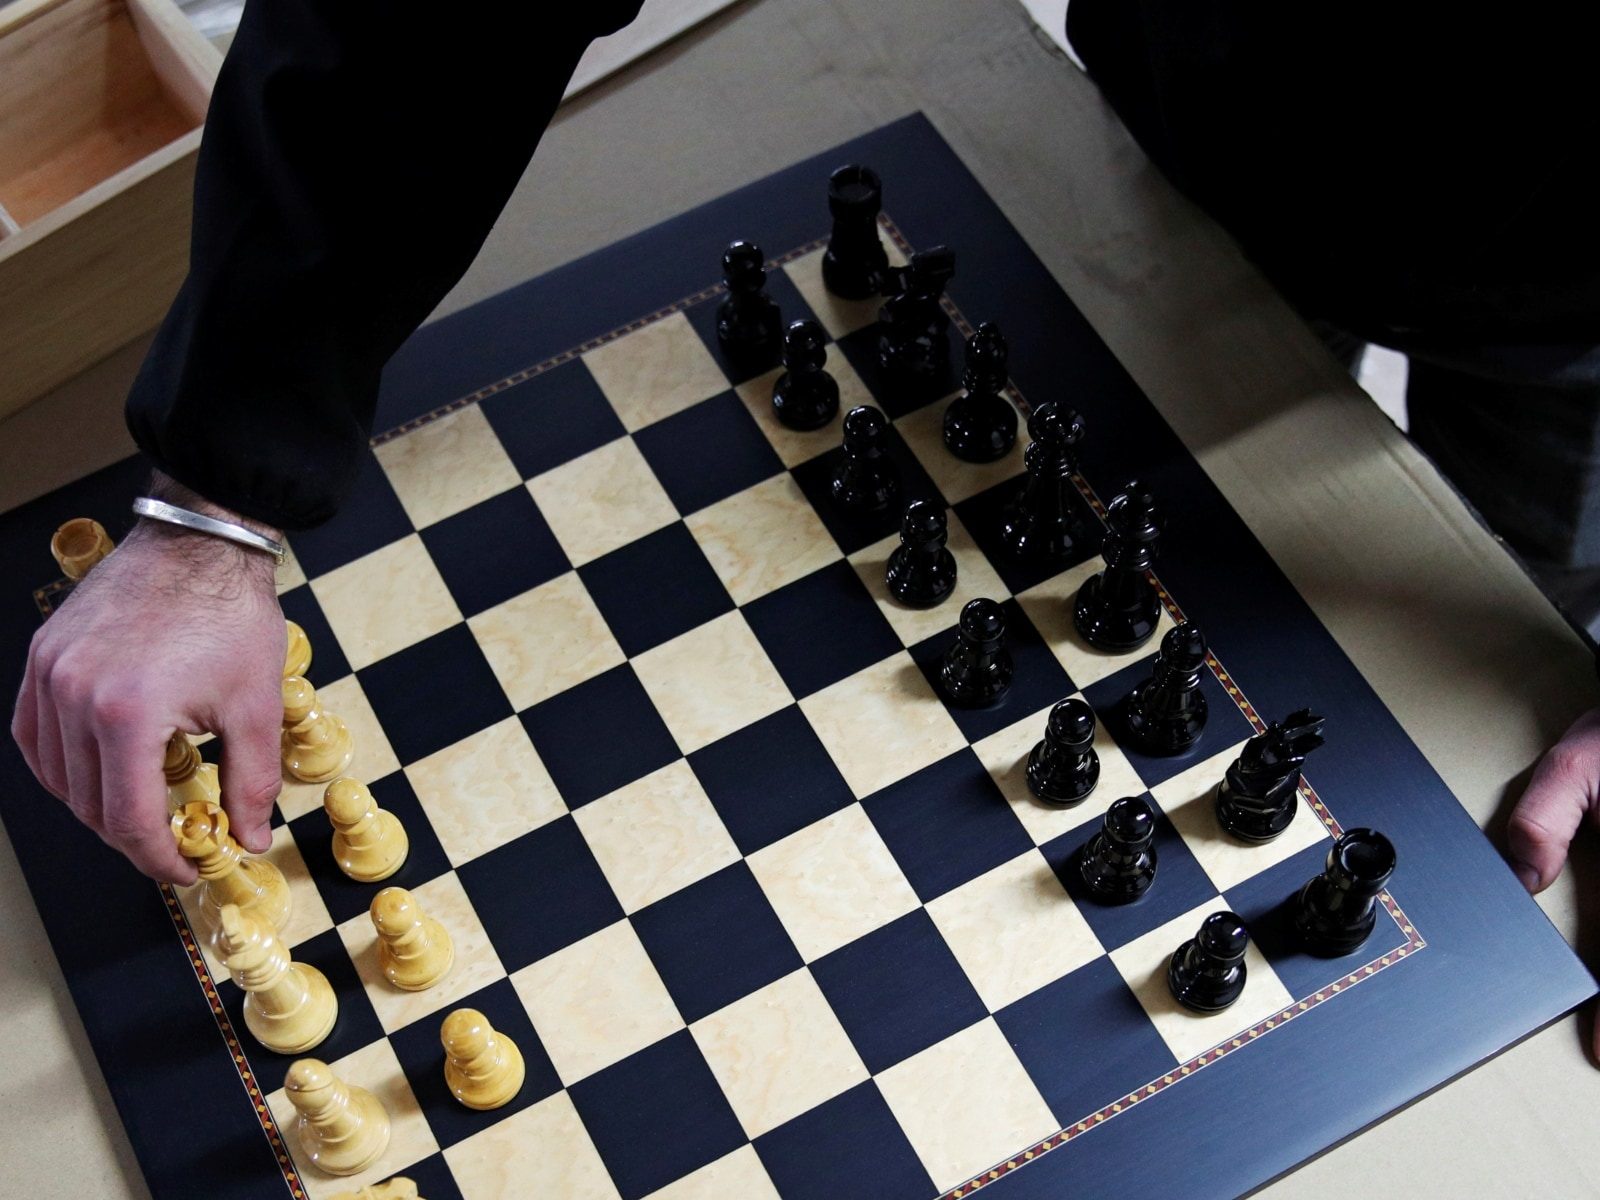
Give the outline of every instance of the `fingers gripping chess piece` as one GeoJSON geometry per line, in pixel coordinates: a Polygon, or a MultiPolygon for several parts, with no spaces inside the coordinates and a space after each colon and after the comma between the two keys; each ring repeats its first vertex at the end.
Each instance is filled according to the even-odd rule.
{"type": "Polygon", "coordinates": [[[1296,813],[1298,790],[1306,757],[1322,744],[1324,719],[1304,708],[1269,726],[1265,732],[1247,741],[1238,759],[1230,766],[1217,789],[1215,805],[1218,822],[1226,832],[1244,841],[1259,843],[1277,838],[1288,826],[1296,813]]]}
{"type": "Polygon", "coordinates": [[[930,500],[911,501],[904,512],[900,530],[900,545],[890,554],[886,569],[886,585],[891,595],[901,603],[913,608],[930,608],[945,600],[954,591],[957,575],[956,560],[946,546],[948,534],[947,519],[942,509],[930,500]]]}
{"type": "Polygon", "coordinates": [[[378,962],[385,977],[395,987],[409,991],[420,991],[431,987],[446,975],[453,961],[453,945],[450,936],[441,923],[426,914],[412,895],[400,887],[388,887],[379,892],[370,906],[370,915],[378,935],[378,962]]]}
{"type": "Polygon", "coordinates": [[[308,637],[301,626],[292,620],[286,620],[286,653],[283,674],[285,678],[293,676],[304,677],[309,669],[312,659],[312,649],[308,637]]]}
{"type": "Polygon", "coordinates": [[[324,807],[334,831],[332,841],[334,859],[348,877],[363,882],[374,882],[389,877],[403,864],[409,849],[409,838],[397,817],[379,807],[366,786],[353,778],[344,777],[333,781],[324,792],[324,807]]]}
{"type": "Polygon", "coordinates": [[[1124,701],[1125,726],[1133,747],[1149,755],[1177,755],[1191,749],[1200,738],[1207,720],[1207,702],[1200,685],[1207,652],[1205,637],[1196,626],[1186,622],[1170,630],[1163,639],[1150,677],[1134,687],[1124,701]]]}
{"type": "Polygon", "coordinates": [[[221,909],[216,947],[236,984],[245,992],[244,1015],[247,1028],[264,1047],[281,1054],[300,1054],[320,1044],[333,1028],[339,1008],[329,980],[312,965],[294,962],[287,947],[270,924],[230,903],[221,909]]]}
{"type": "Polygon", "coordinates": [[[822,260],[822,276],[827,290],[840,298],[861,300],[875,295],[881,290],[888,267],[887,255],[880,239],[877,220],[882,201],[882,185],[877,173],[864,166],[850,163],[835,170],[828,180],[828,205],[832,219],[831,236],[822,260]]]}
{"type": "Polygon", "coordinates": [[[298,1113],[294,1129],[309,1161],[326,1173],[339,1176],[357,1174],[375,1163],[390,1143],[391,1121],[380,1101],[369,1090],[341,1081],[320,1059],[299,1059],[289,1067],[284,1086],[286,1095],[298,1113]]]}
{"type": "Polygon", "coordinates": [[[168,805],[170,811],[176,811],[191,803],[220,804],[220,788],[216,766],[203,761],[198,750],[182,731],[177,731],[168,741],[163,763],[163,771],[168,789],[168,805]]]}
{"type": "Polygon", "coordinates": [[[1107,811],[1101,828],[1080,851],[1078,867],[1086,888],[1094,899],[1105,904],[1126,904],[1141,898],[1154,882],[1157,868],[1157,852],[1154,842],[1155,817],[1152,808],[1141,797],[1123,797],[1114,802],[1107,811]]]}
{"type": "Polygon", "coordinates": [[[887,454],[889,423],[880,410],[864,404],[849,411],[843,421],[843,457],[832,475],[830,490],[834,503],[847,510],[880,510],[894,502],[900,494],[899,470],[887,454]]]}
{"type": "Polygon", "coordinates": [[[1302,946],[1312,954],[1332,958],[1352,952],[1364,944],[1376,925],[1378,896],[1393,875],[1396,863],[1395,848],[1383,834],[1365,827],[1346,831],[1331,847],[1322,872],[1307,883],[1296,896],[1293,922],[1302,946]]]}
{"type": "Polygon", "coordinates": [[[957,637],[943,657],[938,676],[940,690],[948,700],[957,705],[975,707],[991,705],[1001,700],[1010,686],[1014,669],[1013,659],[1005,644],[1005,617],[1001,606],[991,598],[977,598],[965,605],[960,614],[957,637]]]}
{"type": "Polygon", "coordinates": [[[228,831],[228,820],[224,811],[216,805],[194,801],[176,812],[171,819],[179,853],[195,862],[200,879],[196,902],[215,925],[223,905],[231,904],[270,923],[275,929],[283,929],[291,911],[291,896],[283,873],[273,864],[263,859],[246,857],[241,846],[228,831]]]}
{"type": "Polygon", "coordinates": [[[385,1182],[366,1186],[354,1192],[342,1192],[329,1197],[328,1200],[423,1200],[419,1197],[417,1183],[407,1178],[398,1176],[385,1182]]]}
{"type": "Polygon", "coordinates": [[[1024,454],[1026,481],[1006,510],[1000,535],[1012,554],[1023,560],[1064,564],[1072,555],[1084,532],[1078,509],[1078,493],[1073,477],[1078,468],[1077,446],[1083,438],[1084,423],[1078,414],[1052,401],[1036,406],[1027,422],[1031,441],[1024,454]]]}
{"type": "Polygon", "coordinates": [[[1012,449],[1017,435],[1018,415],[1002,394],[1008,380],[1008,346],[998,327],[993,322],[984,322],[967,341],[965,348],[965,366],[962,378],[963,392],[949,403],[943,418],[942,434],[945,447],[957,457],[970,462],[990,462],[1003,457],[1012,449]]]}
{"type": "Polygon", "coordinates": [[[826,337],[820,325],[810,318],[791,322],[785,332],[783,358],[784,372],[774,383],[772,401],[774,413],[782,424],[792,429],[806,431],[818,429],[830,422],[839,410],[839,386],[825,368],[827,358],[826,337]]]}
{"type": "Polygon", "coordinates": [[[295,779],[309,783],[326,783],[343,773],[349,766],[354,754],[353,742],[343,720],[321,709],[315,690],[302,676],[285,677],[282,683],[285,728],[282,737],[282,758],[285,771],[295,779]]]}
{"type": "Polygon", "coordinates": [[[1173,996],[1183,1006],[1199,1013],[1218,1012],[1230,1006],[1244,990],[1247,973],[1245,959],[1249,938],[1242,920],[1232,912],[1215,912],[1206,917],[1195,937],[1183,943],[1174,954],[1169,964],[1168,983],[1173,996]]]}
{"type": "Polygon", "coordinates": [[[63,574],[74,582],[81,581],[87,573],[114,549],[114,544],[104,528],[91,518],[75,518],[61,525],[52,537],[50,548],[63,574]]]}
{"type": "Polygon", "coordinates": [[[737,239],[724,252],[721,263],[727,295],[718,307],[716,330],[719,346],[730,363],[744,374],[757,374],[777,364],[782,346],[782,333],[779,308],[767,293],[764,286],[767,274],[761,249],[753,243],[737,239]]]}
{"type": "Polygon", "coordinates": [[[1153,495],[1137,481],[1130,481],[1108,507],[1106,515],[1107,532],[1101,546],[1106,568],[1084,582],[1075,598],[1073,616],[1075,629],[1089,645],[1106,651],[1123,652],[1138,648],[1154,634],[1161,611],[1160,601],[1146,574],[1154,559],[1161,528],[1153,495]]]}
{"type": "Polygon", "coordinates": [[[441,1027],[441,1040],[446,1053],[445,1076],[451,1091],[462,1104],[477,1110],[495,1109],[507,1103],[519,1092],[524,1080],[525,1067],[521,1052],[509,1038],[495,1031],[481,1012],[467,1007],[450,1012],[441,1027]]]}
{"type": "Polygon", "coordinates": [[[1098,781],[1100,766],[1097,754],[1093,747],[1096,724],[1093,709],[1081,698],[1073,697],[1056,704],[1050,712],[1043,739],[1030,752],[1025,775],[1029,790],[1040,800],[1065,806],[1077,805],[1092,793],[1098,781]]]}

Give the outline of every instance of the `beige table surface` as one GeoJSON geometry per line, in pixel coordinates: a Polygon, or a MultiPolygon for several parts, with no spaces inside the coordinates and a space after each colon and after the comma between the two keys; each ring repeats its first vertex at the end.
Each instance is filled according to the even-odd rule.
{"type": "MultiPolygon", "coordinates": [[[[1013,0],[757,0],[734,9],[564,109],[484,252],[443,308],[453,310],[910,111],[925,111],[1087,315],[1470,811],[1493,831],[1539,753],[1600,691],[1576,638],[1431,469],[1327,356],[1224,236],[1158,177],[1083,76],[1046,44],[1013,0]]],[[[1584,1055],[1588,1014],[1567,1019],[1266,1189],[1267,1197],[1600,1197],[1600,1076],[1584,1055]]],[[[7,843],[0,870],[0,1196],[107,1200],[147,1194],[7,843]]],[[[143,347],[135,345],[0,426],[0,510],[129,452],[118,409],[143,347]]],[[[1597,852],[1591,830],[1573,867],[1541,900],[1560,930],[1596,963],[1597,852]]],[[[428,237],[427,210],[417,210],[417,237],[428,237]]]]}

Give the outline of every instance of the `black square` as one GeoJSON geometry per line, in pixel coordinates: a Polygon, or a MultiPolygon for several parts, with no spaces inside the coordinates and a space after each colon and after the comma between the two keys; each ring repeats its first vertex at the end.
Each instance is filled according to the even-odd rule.
{"type": "Polygon", "coordinates": [[[989,1013],[925,910],[920,908],[812,963],[811,971],[869,1071],[876,1074],[985,1018],[989,1013]]]}
{"type": "Polygon", "coordinates": [[[634,657],[734,608],[734,603],[685,524],[680,521],[634,541],[579,568],[579,575],[625,654],[634,657]]]}
{"type": "Polygon", "coordinates": [[[623,664],[527,709],[520,716],[534,745],[568,807],[574,809],[654,771],[679,757],[679,750],[630,665],[623,664]]]}
{"type": "Polygon", "coordinates": [[[570,568],[568,560],[526,487],[518,486],[424,529],[420,536],[463,615],[469,617],[559,576],[570,568]]]}
{"type": "Polygon", "coordinates": [[[636,1200],[734,1150],[747,1141],[738,1121],[688,1030],[683,1030],[573,1085],[568,1091],[584,1125],[624,1200],[636,1200]]]}
{"type": "MultiPolygon", "coordinates": [[[[217,991],[256,1073],[265,1080],[281,1081],[289,1064],[309,1053],[330,1062],[383,1038],[382,1028],[338,931],[333,928],[291,947],[293,961],[314,967],[326,976],[337,998],[338,1012],[334,1025],[326,1039],[311,1050],[281,1055],[262,1046],[246,1026],[243,1015],[245,994],[235,982],[218,982],[217,991]]],[[[269,1083],[269,1090],[278,1084],[269,1083]]]]}
{"type": "Polygon", "coordinates": [[[855,569],[842,559],[757,599],[744,607],[744,615],[793,696],[802,698],[900,651],[900,641],[855,569]]]}
{"type": "Polygon", "coordinates": [[[845,456],[842,443],[794,468],[794,478],[823,522],[847,556],[898,532],[904,509],[912,500],[925,499],[944,507],[943,498],[915,455],[906,445],[898,431],[891,426],[887,430],[885,440],[887,458],[898,469],[901,485],[899,499],[877,511],[851,511],[840,508],[832,499],[831,486],[834,471],[845,456]]]}
{"type": "Polygon", "coordinates": [[[1006,509],[1023,490],[1026,475],[1019,475],[991,487],[955,505],[955,512],[1012,594],[1020,593],[1098,554],[1104,531],[1103,525],[1079,493],[1073,492],[1074,509],[1083,532],[1074,545],[1072,553],[1060,560],[1047,562],[1025,561],[1015,556],[1002,538],[1006,509]]]}
{"type": "Polygon", "coordinates": [[[874,1082],[868,1080],[758,1138],[754,1146],[782,1200],[925,1200],[937,1191],[874,1082]]]}
{"type": "MultiPolygon", "coordinates": [[[[731,363],[722,351],[716,335],[717,311],[727,294],[720,290],[716,295],[689,306],[685,314],[729,379],[736,384],[780,365],[777,358],[765,366],[741,367],[731,363]]],[[[796,320],[816,318],[788,275],[782,268],[769,262],[766,281],[766,293],[780,308],[780,328],[796,320]]]]}
{"type": "Polygon", "coordinates": [[[457,874],[503,966],[510,974],[623,918],[623,911],[571,816],[563,816],[461,866],[457,874]]]}
{"type": "Polygon", "coordinates": [[[327,522],[312,529],[292,533],[289,542],[306,578],[313,579],[411,533],[412,525],[381,466],[370,449],[364,446],[359,453],[354,481],[336,516],[327,522]]]}
{"type": "Polygon", "coordinates": [[[803,966],[803,961],[745,862],[737,862],[633,914],[632,923],[684,1020],[691,1023],[803,966]]]}
{"type": "Polygon", "coordinates": [[[392,813],[405,829],[409,845],[406,859],[392,876],[369,884],[351,879],[340,870],[333,856],[331,826],[325,811],[319,807],[288,822],[299,852],[335,924],[367,912],[374,896],[387,885],[412,889],[450,871],[450,863],[405,773],[396,771],[369,786],[377,806],[392,813]]]}
{"type": "Polygon", "coordinates": [[[482,410],[524,480],[569,461],[625,434],[625,430],[605,395],[581,359],[573,359],[481,401],[482,410]]]}
{"type": "Polygon", "coordinates": [[[729,390],[653,424],[633,435],[635,442],[679,512],[686,516],[783,471],[783,464],[737,394],[729,390]]]}
{"type": "Polygon", "coordinates": [[[959,388],[959,377],[954,365],[961,353],[961,334],[952,326],[950,333],[951,352],[945,375],[925,385],[908,388],[886,377],[879,364],[878,347],[881,326],[876,323],[843,336],[830,350],[830,354],[842,354],[849,362],[868,389],[889,416],[896,419],[954,393],[959,388]]]}
{"type": "Polygon", "coordinates": [[[427,1157],[406,1167],[400,1174],[417,1185],[419,1196],[432,1200],[463,1200],[448,1163],[441,1152],[435,1152],[427,1157]]]}
{"type": "Polygon", "coordinates": [[[908,879],[924,903],[1031,849],[1034,843],[976,754],[968,747],[862,800],[862,805],[908,879]]]}
{"type": "Polygon", "coordinates": [[[691,754],[687,759],[741,852],[749,854],[851,804],[855,798],[798,706],[792,705],[691,754]]]}
{"type": "Polygon", "coordinates": [[[505,1036],[519,1049],[526,1069],[522,1089],[505,1105],[490,1111],[478,1111],[461,1104],[451,1092],[444,1076],[445,1057],[441,1041],[442,1011],[423,1018],[390,1035],[390,1042],[414,1094],[442,1150],[561,1090],[561,1082],[510,980],[504,978],[450,1005],[449,1009],[472,1008],[482,1012],[496,1032],[505,1036]]]}
{"type": "Polygon", "coordinates": [[[514,711],[468,626],[462,622],[357,672],[363,691],[401,763],[411,763],[500,721],[514,711]]]}
{"type": "Polygon", "coordinates": [[[298,623],[306,634],[312,648],[312,659],[307,675],[317,687],[323,687],[344,677],[351,672],[351,668],[309,585],[300,585],[278,596],[285,618],[298,623]]]}

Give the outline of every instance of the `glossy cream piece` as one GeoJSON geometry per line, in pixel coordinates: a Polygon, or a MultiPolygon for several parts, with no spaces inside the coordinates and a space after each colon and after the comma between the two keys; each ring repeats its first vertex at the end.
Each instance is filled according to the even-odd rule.
{"type": "Polygon", "coordinates": [[[312,965],[294,962],[281,938],[268,922],[229,903],[221,909],[216,947],[236,984],[246,993],[243,1009],[246,1027],[265,1048],[281,1054],[301,1054],[315,1047],[327,1037],[337,1019],[338,1007],[335,994],[327,978],[312,965]]]}
{"type": "MultiPolygon", "coordinates": [[[[343,774],[371,783],[400,769],[400,764],[356,674],[350,674],[316,690],[318,699],[327,709],[337,713],[349,732],[355,749],[351,762],[343,774]]],[[[286,775],[277,803],[287,822],[323,807],[326,783],[305,783],[286,775]]]]}
{"type": "Polygon", "coordinates": [[[426,913],[412,894],[401,887],[387,887],[375,896],[368,912],[378,936],[376,949],[379,965],[385,978],[398,989],[414,992],[428,989],[440,981],[449,970],[454,960],[453,942],[444,926],[426,913]]]}
{"type": "Polygon", "coordinates": [[[51,539],[50,550],[63,574],[72,581],[79,581],[114,549],[114,544],[104,528],[92,518],[74,518],[60,526],[51,539]]]}
{"type": "Polygon", "coordinates": [[[306,1057],[290,1065],[283,1090],[297,1113],[294,1131],[309,1162],[327,1174],[339,1176],[353,1175],[373,1165],[386,1149],[391,1137],[391,1120],[377,1097],[365,1088],[344,1082],[322,1061],[306,1057]]]}
{"type": "Polygon", "coordinates": [[[324,795],[324,807],[333,828],[332,848],[335,861],[345,875],[360,882],[375,882],[393,875],[404,862],[409,850],[409,840],[402,824],[392,813],[380,808],[366,785],[354,778],[342,777],[330,783],[324,795]]]}
{"type": "Polygon", "coordinates": [[[222,907],[228,903],[261,918],[277,929],[287,924],[291,911],[291,894],[283,872],[266,860],[248,857],[230,833],[227,815],[219,806],[194,801],[173,814],[171,822],[180,855],[195,862],[201,884],[194,895],[198,907],[215,931],[222,907]]]}
{"type": "Polygon", "coordinates": [[[520,1050],[506,1035],[496,1032],[482,1012],[469,1008],[459,1008],[448,1014],[441,1027],[441,1040],[445,1053],[444,1077],[452,1093],[464,1105],[475,1110],[490,1110],[507,1104],[523,1086],[526,1067],[520,1050]]]}
{"type": "Polygon", "coordinates": [[[198,749],[182,731],[178,731],[168,740],[162,768],[166,783],[169,811],[176,811],[191,803],[221,804],[220,787],[215,765],[203,762],[198,749]]]}
{"type": "Polygon", "coordinates": [[[327,1200],[426,1200],[418,1195],[417,1183],[408,1178],[398,1176],[385,1182],[365,1186],[355,1191],[342,1191],[327,1200]]]}
{"type": "Polygon", "coordinates": [[[281,757],[284,771],[293,778],[308,783],[326,783],[343,773],[349,766],[354,756],[354,742],[343,720],[321,708],[314,688],[302,677],[292,676],[284,678],[281,685],[284,729],[281,738],[281,757]]]}
{"type": "Polygon", "coordinates": [[[300,625],[292,620],[286,619],[286,648],[283,674],[285,678],[293,676],[305,677],[312,662],[313,652],[308,636],[300,625]]]}

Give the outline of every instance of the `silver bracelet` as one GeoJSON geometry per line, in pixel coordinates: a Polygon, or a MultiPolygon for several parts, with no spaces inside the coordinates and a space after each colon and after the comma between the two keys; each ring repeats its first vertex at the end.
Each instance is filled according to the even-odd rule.
{"type": "Polygon", "coordinates": [[[271,554],[279,566],[284,562],[287,551],[283,544],[236,523],[225,521],[201,514],[149,497],[139,497],[134,500],[132,509],[138,516],[174,525],[227,540],[246,547],[271,554]]]}

